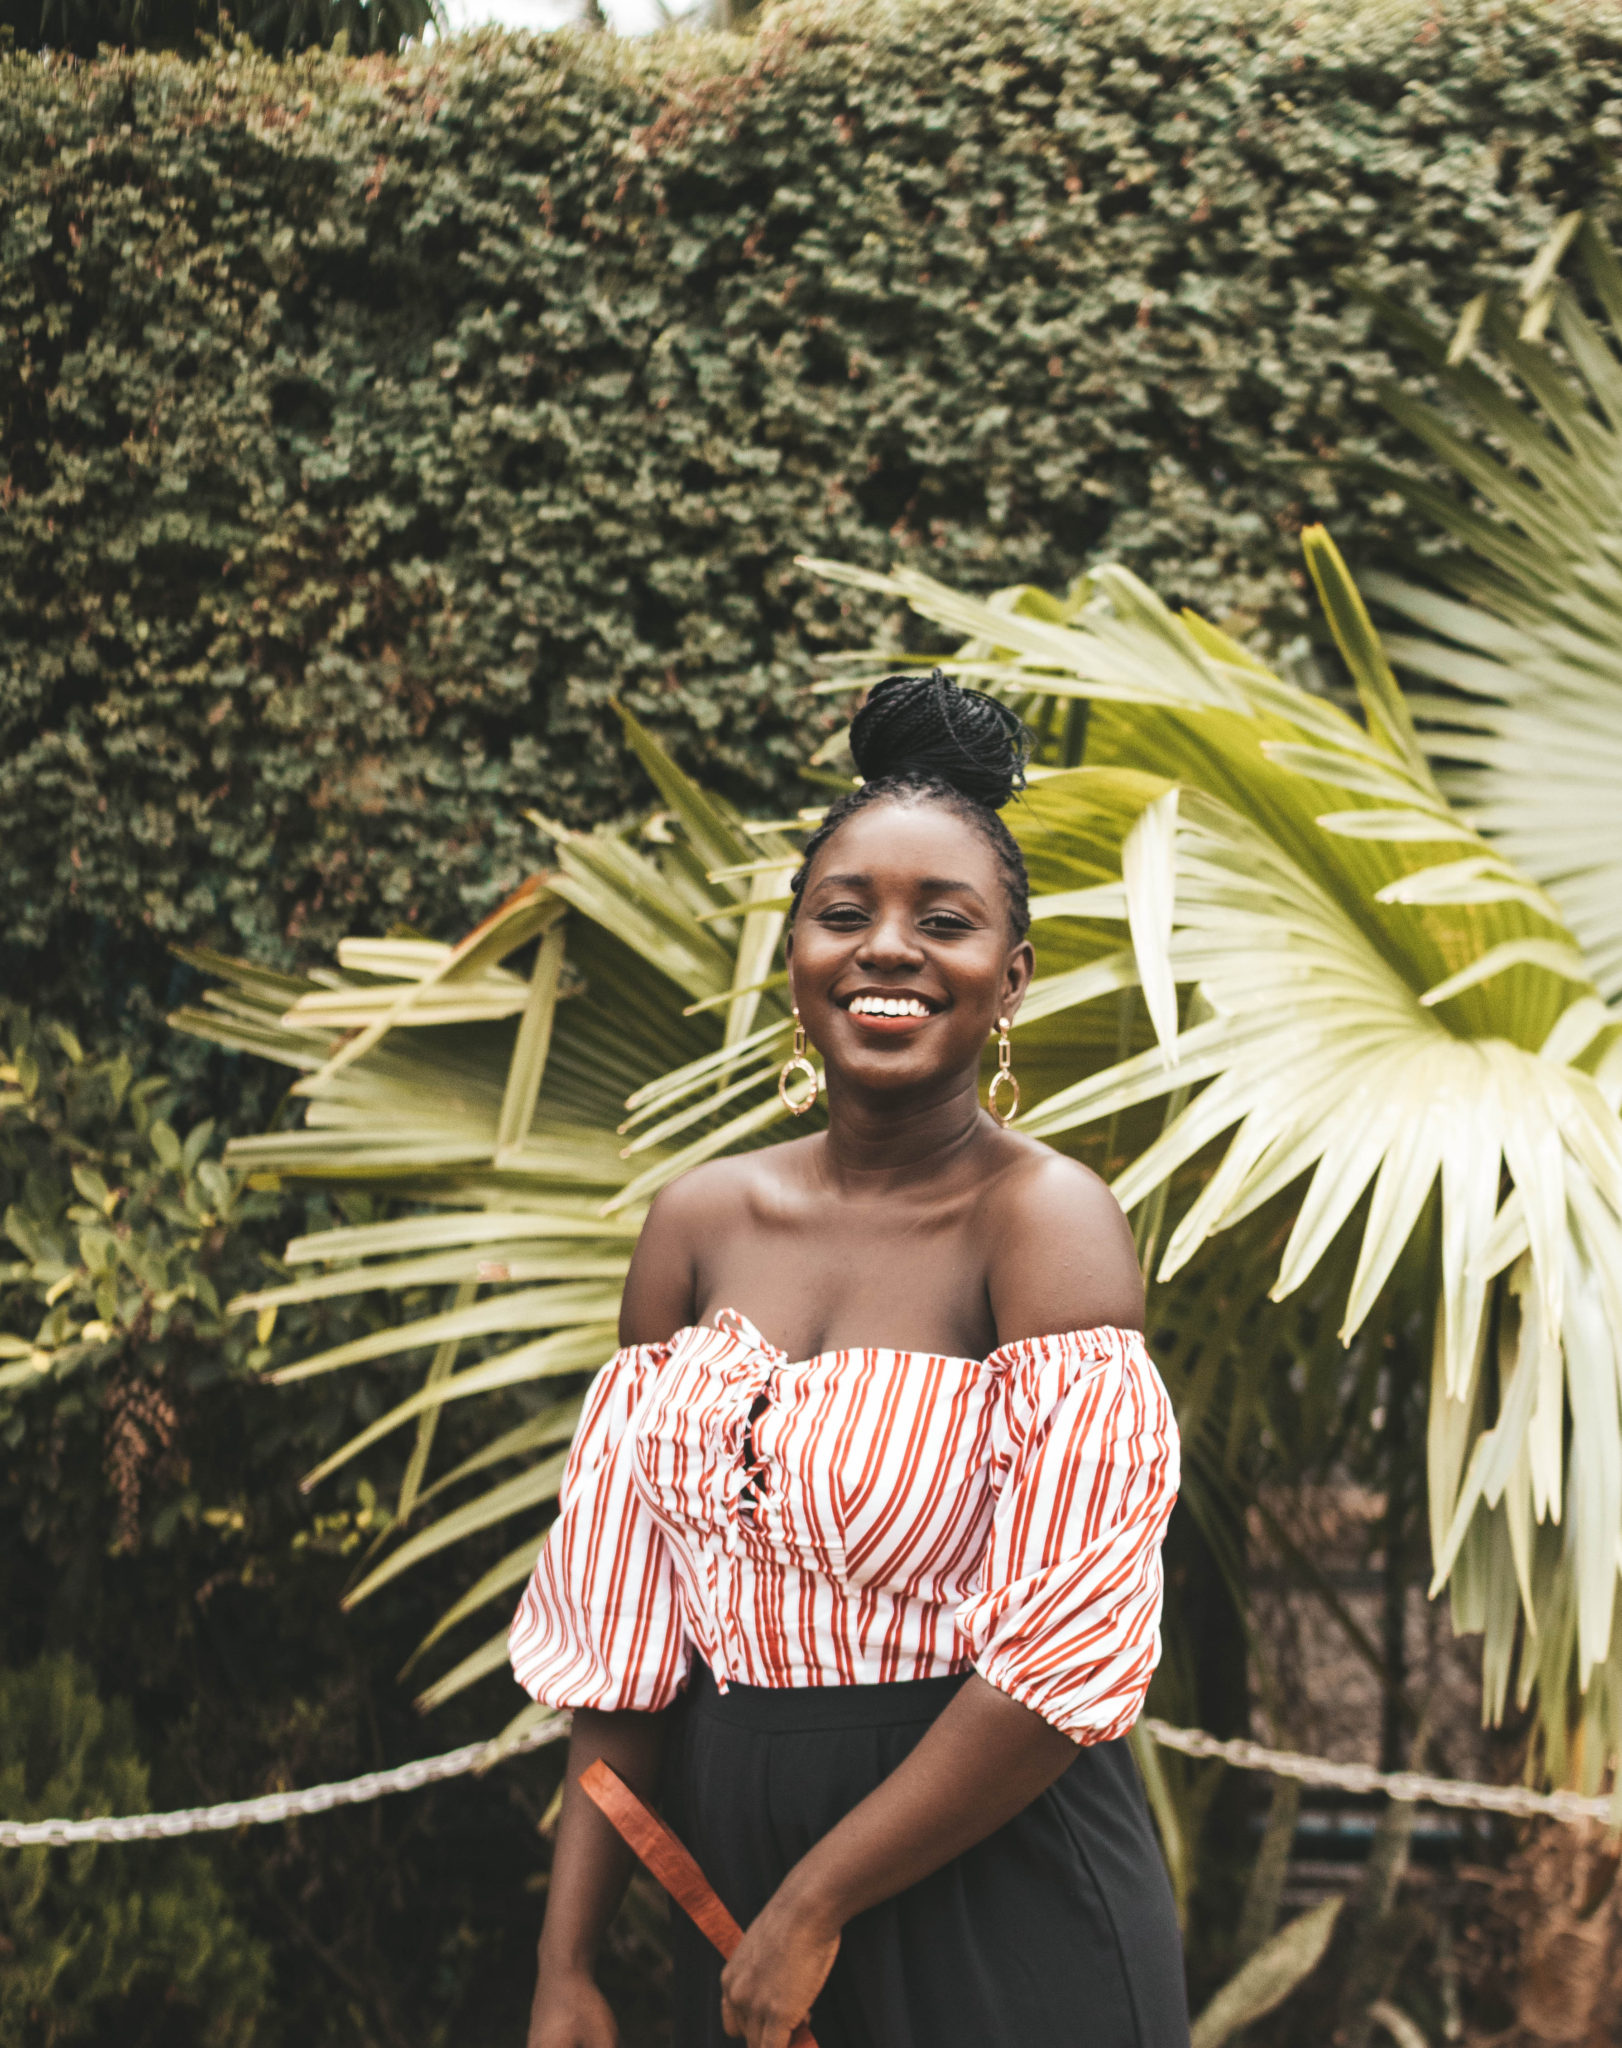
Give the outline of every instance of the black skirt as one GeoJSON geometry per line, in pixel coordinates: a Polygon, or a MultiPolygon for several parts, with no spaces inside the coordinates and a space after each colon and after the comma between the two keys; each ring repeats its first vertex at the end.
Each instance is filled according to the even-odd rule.
{"type": "MultiPolygon", "coordinates": [[[[1056,1783],[1015,1819],[924,1881],[852,1920],[810,2021],[821,2048],[1189,2048],[1182,1954],[1173,1900],[1136,1767],[1125,1741],[1085,1747],[1056,1783]]],[[[736,1918],[746,1927],[794,1863],[899,1764],[963,1682],[961,1678],[789,1690],[735,1686],[723,1695],[702,1667],[676,1715],[665,1803],[667,1814],[736,1918]]],[[[679,1910],[674,1912],[675,2048],[727,2048],[720,2017],[720,1958],[679,1910]]]]}

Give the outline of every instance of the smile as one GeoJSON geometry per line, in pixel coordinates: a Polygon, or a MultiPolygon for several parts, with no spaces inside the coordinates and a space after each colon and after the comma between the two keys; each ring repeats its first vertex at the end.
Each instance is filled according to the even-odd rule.
{"type": "Polygon", "coordinates": [[[887,990],[868,986],[849,995],[834,997],[835,1003],[849,1014],[865,1036],[873,1040],[910,1037],[947,1005],[914,989],[887,990]]]}
{"type": "Polygon", "coordinates": [[[934,1013],[930,1006],[917,997],[907,996],[890,998],[868,995],[860,995],[853,998],[847,1006],[852,1016],[899,1018],[926,1018],[934,1013]]]}

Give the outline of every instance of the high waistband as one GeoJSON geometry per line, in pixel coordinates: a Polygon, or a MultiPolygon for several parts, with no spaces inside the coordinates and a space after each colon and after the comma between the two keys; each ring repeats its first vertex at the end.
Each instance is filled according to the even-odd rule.
{"type": "Polygon", "coordinates": [[[865,1684],[774,1688],[734,1683],[722,1693],[707,1665],[695,1660],[687,1692],[691,1711],[711,1721],[761,1732],[801,1732],[926,1724],[936,1719],[971,1673],[966,1672],[918,1680],[902,1680],[865,1684]]]}

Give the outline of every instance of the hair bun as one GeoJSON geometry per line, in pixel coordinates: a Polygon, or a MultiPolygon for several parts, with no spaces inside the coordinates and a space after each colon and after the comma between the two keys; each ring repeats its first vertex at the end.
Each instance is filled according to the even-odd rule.
{"type": "Polygon", "coordinates": [[[849,738],[852,755],[865,783],[887,779],[940,781],[990,810],[999,810],[1025,781],[1024,768],[1030,742],[1025,726],[1010,708],[981,692],[959,686],[938,668],[926,676],[916,672],[888,676],[875,684],[851,724],[849,738]]]}

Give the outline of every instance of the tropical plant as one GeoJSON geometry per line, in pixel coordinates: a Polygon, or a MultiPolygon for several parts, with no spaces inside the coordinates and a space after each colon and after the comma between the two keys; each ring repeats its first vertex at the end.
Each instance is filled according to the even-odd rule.
{"type": "Polygon", "coordinates": [[[1478,295],[1450,337],[1379,294],[1367,294],[1390,325],[1423,350],[1453,404],[1453,416],[1396,388],[1386,394],[1391,409],[1485,501],[1485,510],[1419,478],[1388,469],[1381,473],[1465,548],[1436,566],[1451,598],[1389,574],[1365,578],[1369,593],[1425,630],[1426,637],[1390,635],[1385,644],[1397,664],[1448,693],[1409,696],[1416,722],[1443,787],[1469,819],[1554,900],[1572,928],[1598,992],[1609,1001],[1622,994],[1622,593],[1622,268],[1602,230],[1572,212],[1528,269],[1518,308],[1478,295]],[[1574,241],[1608,336],[1554,272],[1574,241]],[[1473,361],[1484,340],[1492,341],[1505,379],[1473,361]],[[1461,414],[1494,438],[1470,438],[1455,424],[1461,414]],[[1543,339],[1550,326],[1565,348],[1563,362],[1543,339]]]}
{"type": "MultiPolygon", "coordinates": [[[[443,1306],[281,1368],[281,1382],[428,1351],[424,1382],[309,1474],[311,1487],[397,1429],[415,1431],[392,1520],[400,1539],[351,1589],[352,1604],[449,1545],[520,1518],[527,1533],[444,1614],[417,1654],[494,1600],[506,1607],[531,1567],[577,1414],[582,1379],[614,1349],[621,1284],[648,1199],[666,1181],[716,1150],[758,1140],[785,1113],[772,1088],[740,1115],[730,1109],[771,1075],[789,1016],[774,958],[784,923],[784,884],[797,856],[780,829],[746,823],[694,786],[629,718],[626,730],[666,803],[634,838],[607,830],[578,835],[543,819],[555,860],[455,948],[408,935],[345,943],[336,972],[287,977],[207,954],[189,956],[227,983],[174,1020],[185,1029],[303,1070],[292,1094],[306,1106],[304,1125],[233,1143],[227,1156],[261,1189],[283,1180],[369,1184],[414,1205],[411,1214],[295,1240],[287,1262],[318,1270],[235,1301],[267,1324],[283,1306],[367,1291],[443,1290],[443,1306]],[[444,1405],[497,1393],[526,1405],[524,1416],[429,1484],[429,1461],[444,1405]]],[[[423,1693],[432,1706],[505,1662],[504,1626],[423,1693]]]]}
{"type": "MultiPolygon", "coordinates": [[[[1175,617],[1126,572],[1105,570],[1061,601],[1024,589],[981,604],[920,576],[815,567],[897,597],[966,642],[958,669],[1007,694],[1074,752],[1076,725],[1048,715],[1090,701],[1085,767],[1039,769],[1015,824],[1031,867],[1044,970],[1018,1022],[1027,1130],[1075,1146],[1102,1127],[1125,1166],[1115,1181],[1162,1283],[1186,1270],[1171,1378],[1196,1441],[1231,1337],[1260,1304],[1330,1281],[1340,1327],[1315,1314],[1307,1369],[1338,1380],[1343,1344],[1396,1299],[1434,1304],[1429,1502],[1438,1581],[1450,1578],[1459,1625],[1484,1631],[1488,1706],[1501,1711],[1517,1661],[1523,1698],[1540,1685],[1552,1769],[1568,1769],[1568,1735],[1585,1720],[1580,1772],[1593,1782],[1618,1744],[1622,1647],[1613,1636],[1622,1473],[1612,1295],[1622,1263],[1622,1038],[1552,900],[1490,850],[1440,793],[1366,615],[1327,536],[1310,534],[1307,553],[1365,719],[1278,677],[1202,620],[1175,617]],[[1137,990],[1153,1042],[1124,1045],[1114,995],[1137,990]],[[1220,1273],[1221,1316],[1201,1312],[1201,1267],[1220,1273]]],[[[460,1290],[449,1309],[284,1369],[283,1378],[436,1346],[425,1383],[321,1469],[414,1421],[422,1469],[443,1402],[582,1371],[609,1347],[619,1278],[645,1197],[698,1157],[762,1138],[780,1116],[772,1073],[785,1016],[770,974],[792,849],[777,827],[749,827],[697,790],[632,729],[667,806],[642,850],[616,834],[556,835],[558,866],[455,950],[408,939],[349,946],[341,983],[316,989],[235,967],[236,993],[181,1021],[308,1068],[309,1125],[233,1148],[258,1170],[384,1180],[441,1211],[291,1248],[332,1270],[239,1303],[261,1311],[320,1292],[438,1282],[460,1290]],[[498,1335],[529,1340],[458,1372],[455,1346],[498,1335]],[[608,1126],[628,1098],[636,1160],[622,1163],[608,1126]],[[497,964],[535,942],[528,982],[497,964]]],[[[461,1535],[545,1503],[557,1483],[557,1453],[411,1535],[362,1581],[355,1598],[461,1535]]],[[[557,1405],[435,1483],[438,1489],[561,1440],[573,1408],[557,1405]]],[[[532,1533],[447,1615],[436,1635],[521,1579],[536,1541],[532,1533]]],[[[501,1662],[497,1635],[425,1695],[439,1698],[501,1662]]],[[[1227,1433],[1253,1404],[1256,1384],[1229,1397],[1227,1433]]]]}
{"type": "MultiPolygon", "coordinates": [[[[248,2048],[260,2038],[269,1972],[267,1953],[239,1925],[213,1872],[193,1849],[176,1845],[79,1845],[72,1850],[8,1850],[0,1865],[0,2032],[11,2048],[61,2048],[113,2038],[140,2048],[248,2048]]],[[[71,1657],[55,1654],[17,1672],[0,1671],[0,1810],[16,1818],[143,1811],[148,1804],[148,1772],[137,1751],[133,1718],[127,1706],[98,1699],[87,1671],[71,1657]]]]}
{"type": "MultiPolygon", "coordinates": [[[[1284,1212],[1290,1223],[1271,1293],[1286,1297],[1356,1243],[1338,1336],[1355,1337],[1408,1251],[1438,1275],[1429,1502],[1439,1580],[1451,1576],[1460,1626],[1484,1629],[1489,1707],[1503,1708],[1523,1613],[1522,1696],[1541,1678],[1554,1768],[1581,1697],[1592,1729],[1581,1756],[1591,1780],[1617,1745],[1619,1657],[1612,1637],[1622,1465],[1609,1294],[1622,1250],[1619,1034],[1551,900],[1488,850],[1440,794],[1358,598],[1325,537],[1311,536],[1308,554],[1367,722],[1277,677],[1201,621],[1175,618],[1126,573],[1106,570],[1063,603],[1026,590],[981,605],[920,577],[823,569],[895,594],[969,642],[958,666],[1031,709],[1093,700],[1086,767],[1040,773],[1019,814],[1047,967],[1019,1020],[1028,1130],[1064,1141],[1110,1119],[1129,1164],[1116,1183],[1164,1282],[1221,1232],[1236,1231],[1222,1263],[1240,1312],[1256,1301],[1284,1212]],[[1118,1025],[1097,998],[1139,988],[1156,1043],[1114,1060],[1118,1025]],[[1565,1441],[1564,1400],[1582,1425],[1565,1441]]],[[[790,845],[708,801],[633,730],[670,810],[643,851],[614,834],[557,835],[558,866],[455,950],[408,939],[347,947],[342,984],[317,990],[236,968],[237,995],[182,1021],[309,1068],[310,1127],[241,1144],[236,1157],[262,1171],[380,1178],[447,1211],[290,1248],[336,1269],[241,1302],[260,1311],[319,1292],[440,1282],[459,1290],[449,1309],[283,1370],[285,1377],[435,1346],[426,1382],[321,1470],[412,1421],[419,1437],[399,1516],[411,1514],[443,1401],[582,1371],[610,1345],[619,1278],[643,1200],[697,1157],[762,1136],[781,1114],[771,1082],[783,1004],[769,982],[790,845]],[[455,1374],[459,1343],[551,1331],[455,1374]],[[641,1170],[621,1162],[608,1125],[628,1098],[641,1170]],[[566,998],[563,911],[578,910],[569,961],[585,985],[566,998]],[[527,984],[498,963],[534,942],[527,984]]],[[[419,1530],[362,1581],[355,1598],[459,1536],[545,1502],[557,1485],[557,1455],[419,1530]]],[[[437,1487],[561,1440],[573,1408],[553,1404],[437,1487]]],[[[536,1541],[532,1535],[456,1604],[436,1635],[521,1579],[536,1541]]],[[[1212,1386],[1221,1347],[1201,1332],[1182,1380],[1189,1405],[1212,1386]]],[[[438,1698],[500,1663],[498,1635],[430,1690],[438,1698]]]]}
{"type": "Polygon", "coordinates": [[[1501,1715],[1514,1677],[1523,1702],[1538,1695],[1549,1769],[1596,1784],[1622,1745],[1622,1640],[1615,1629],[1622,1493],[1618,1277],[1622,1270],[1622,1030],[1552,897],[1485,841],[1441,791],[1365,610],[1326,534],[1306,534],[1307,559],[1364,717],[1282,679],[1200,619],[1174,616],[1125,571],[1103,570],[1067,604],[1024,590],[982,604],[908,571],[884,578],[826,563],[825,572],[893,595],[968,643],[958,668],[1018,701],[1090,699],[1087,767],[1038,781],[1020,837],[1050,890],[1080,861],[1119,865],[1111,896],[1061,899],[1060,914],[1120,917],[1131,941],[1035,1004],[1038,1020],[1108,987],[1140,987],[1157,1044],[1074,1080],[1020,1120],[1052,1138],[1163,1101],[1165,1128],[1133,1139],[1115,1190],[1127,1208],[1152,1217],[1157,1279],[1168,1282],[1222,1233],[1235,1233],[1226,1254],[1281,1301],[1347,1257],[1339,1317],[1301,1361],[1310,1377],[1338,1377],[1335,1337],[1349,1343],[1408,1269],[1420,1273],[1433,1356],[1427,1472],[1436,1586],[1450,1582],[1457,1625],[1483,1634],[1486,1707],[1501,1715]]]}

